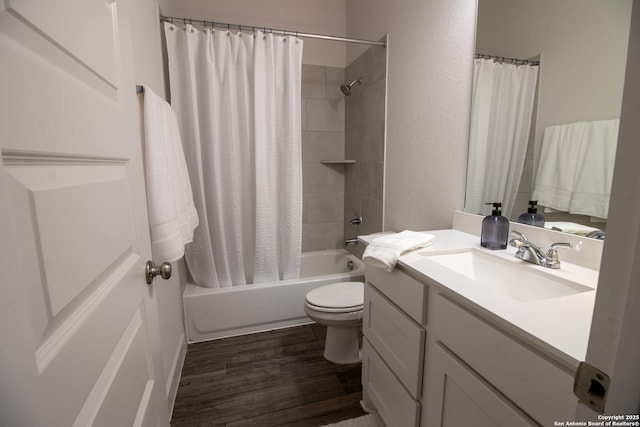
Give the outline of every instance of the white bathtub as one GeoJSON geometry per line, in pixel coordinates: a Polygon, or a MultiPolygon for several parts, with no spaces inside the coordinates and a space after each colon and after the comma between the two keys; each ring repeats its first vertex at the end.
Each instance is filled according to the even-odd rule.
{"type": "Polygon", "coordinates": [[[225,288],[205,288],[187,283],[183,298],[188,343],[197,342],[305,324],[312,322],[305,314],[303,309],[306,293],[319,286],[340,281],[362,281],[364,274],[364,264],[356,257],[341,249],[329,251],[302,253],[300,278],[269,283],[225,288]],[[347,265],[349,261],[353,262],[354,269],[349,272],[347,265]]]}

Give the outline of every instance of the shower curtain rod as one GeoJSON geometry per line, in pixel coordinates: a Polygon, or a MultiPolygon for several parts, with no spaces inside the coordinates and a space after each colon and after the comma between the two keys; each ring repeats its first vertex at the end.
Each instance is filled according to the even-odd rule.
{"type": "Polygon", "coordinates": [[[491,55],[481,54],[476,54],[475,57],[482,59],[494,59],[499,62],[503,62],[510,63],[516,65],[526,65],[539,66],[540,62],[539,61],[525,60],[512,58],[508,58],[491,55]]]}
{"type": "Polygon", "coordinates": [[[181,21],[185,24],[198,24],[202,25],[206,28],[225,28],[229,30],[250,31],[263,30],[266,32],[275,34],[309,38],[343,42],[363,44],[386,47],[386,43],[384,42],[350,38],[319,34],[307,33],[296,31],[273,29],[268,27],[254,26],[238,24],[233,24],[194,19],[173,17],[161,15],[160,22],[168,22],[172,23],[181,21]]]}

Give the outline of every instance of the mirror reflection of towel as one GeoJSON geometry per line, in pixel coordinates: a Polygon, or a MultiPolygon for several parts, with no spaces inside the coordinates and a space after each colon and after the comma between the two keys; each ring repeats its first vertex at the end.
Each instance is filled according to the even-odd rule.
{"type": "Polygon", "coordinates": [[[538,200],[538,204],[562,211],[604,218],[607,217],[609,200],[615,157],[619,124],[618,119],[587,122],[579,122],[557,126],[552,126],[545,129],[538,170],[536,176],[532,198],[538,200]]]}
{"type": "Polygon", "coordinates": [[[596,231],[602,231],[597,228],[591,227],[576,223],[572,222],[557,221],[555,222],[545,222],[545,228],[572,234],[584,236],[596,231]]]}

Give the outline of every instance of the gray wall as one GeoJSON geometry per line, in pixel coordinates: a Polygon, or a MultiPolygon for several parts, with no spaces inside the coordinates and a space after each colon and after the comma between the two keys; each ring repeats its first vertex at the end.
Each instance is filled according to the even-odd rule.
{"type": "Polygon", "coordinates": [[[343,246],[344,184],[345,164],[322,164],[320,160],[335,160],[344,159],[345,139],[345,97],[339,89],[345,78],[345,70],[342,68],[313,65],[302,65],[302,142],[303,164],[303,224],[302,251],[307,252],[338,248],[343,246]]]}
{"type": "MultiPolygon", "coordinates": [[[[346,72],[346,82],[350,83],[358,78],[362,77],[362,84],[354,88],[351,96],[346,97],[346,135],[345,158],[354,159],[356,163],[345,166],[344,231],[345,238],[382,231],[383,217],[384,154],[386,91],[386,49],[382,47],[372,46],[348,66],[346,72]],[[363,222],[359,228],[349,223],[356,212],[362,216],[363,222]]],[[[348,249],[358,253],[357,249],[351,245],[348,249]]]]}
{"type": "MultiPolygon", "coordinates": [[[[450,227],[452,223],[452,210],[463,208],[465,189],[472,71],[476,9],[476,0],[347,0],[347,36],[377,40],[389,33],[387,93],[387,117],[385,151],[384,229],[392,231],[407,229],[430,230],[450,227]]],[[[363,51],[362,47],[354,44],[347,47],[347,64],[363,51]]]]}

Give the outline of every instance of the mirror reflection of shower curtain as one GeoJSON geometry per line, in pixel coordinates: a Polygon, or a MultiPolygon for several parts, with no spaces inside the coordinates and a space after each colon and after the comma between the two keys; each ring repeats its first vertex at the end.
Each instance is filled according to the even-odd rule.
{"type": "Polygon", "coordinates": [[[486,214],[490,212],[491,207],[485,207],[484,203],[501,202],[504,216],[511,217],[512,212],[524,165],[530,131],[538,70],[538,66],[505,64],[489,59],[474,59],[474,69],[469,151],[466,188],[465,211],[486,214]]]}
{"type": "Polygon", "coordinates": [[[196,284],[208,287],[223,287],[288,279],[299,276],[302,227],[301,95],[301,74],[302,40],[289,36],[283,37],[257,32],[253,34],[234,34],[225,30],[199,30],[188,24],[183,29],[171,23],[164,24],[168,55],[172,105],[178,117],[200,225],[195,231],[194,241],[186,247],[186,263],[196,284]]]}

